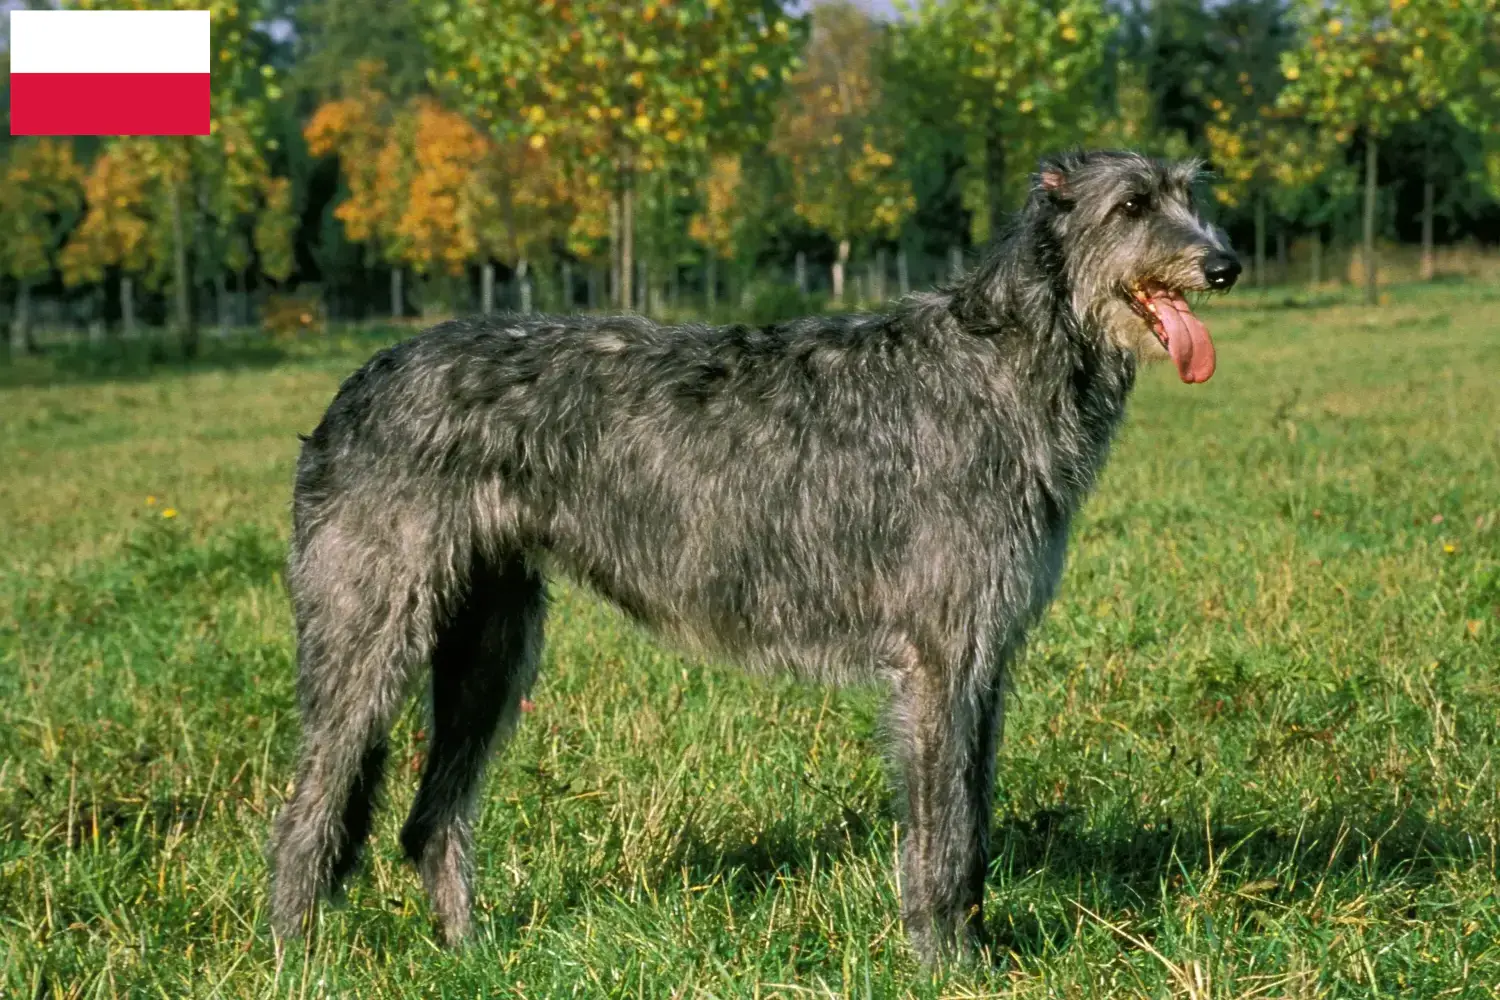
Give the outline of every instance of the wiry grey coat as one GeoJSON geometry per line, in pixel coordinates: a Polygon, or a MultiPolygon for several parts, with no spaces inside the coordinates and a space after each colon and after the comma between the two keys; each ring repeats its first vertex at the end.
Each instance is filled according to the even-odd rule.
{"type": "MultiPolygon", "coordinates": [[[[905,922],[924,956],[978,942],[1004,667],[1058,584],[1070,521],[1098,475],[1135,376],[1138,329],[1121,334],[1118,292],[1136,272],[1078,268],[1113,223],[1093,208],[1131,183],[1183,199],[1194,168],[1097,154],[1060,159],[1069,201],[1043,186],[986,261],[950,289],[901,301],[889,314],[812,318],[765,328],[662,327],[636,317],[504,317],[455,320],[381,353],[347,380],[303,450],[296,473],[294,538],[288,576],[297,616],[305,738],[297,789],[278,822],[273,920],[280,933],[297,932],[322,889],[347,874],[366,835],[388,726],[420,664],[431,660],[434,717],[427,771],[402,840],[423,874],[445,934],[456,940],[469,926],[469,806],[494,735],[510,727],[536,669],[545,607],[543,572],[552,568],[586,583],[644,624],[692,648],[829,682],[880,679],[892,688],[891,727],[905,791],[901,884],[905,922]]],[[[1208,228],[1179,222],[1176,237],[1150,232],[1126,259],[1142,275],[1189,270],[1222,244],[1208,228]]]]}

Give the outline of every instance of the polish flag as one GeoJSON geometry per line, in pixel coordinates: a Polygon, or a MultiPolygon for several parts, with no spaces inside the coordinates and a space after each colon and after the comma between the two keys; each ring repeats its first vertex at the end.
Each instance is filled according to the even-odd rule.
{"type": "Polygon", "coordinates": [[[14,10],[10,12],[10,110],[12,135],[207,135],[210,130],[210,19],[208,11],[108,10],[14,10]]]}

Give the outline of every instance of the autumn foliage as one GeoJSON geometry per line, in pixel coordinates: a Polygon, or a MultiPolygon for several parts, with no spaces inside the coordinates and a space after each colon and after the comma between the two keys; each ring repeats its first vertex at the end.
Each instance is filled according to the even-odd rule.
{"type": "Polygon", "coordinates": [[[70,144],[46,138],[16,144],[4,165],[0,199],[0,273],[25,281],[45,276],[52,266],[54,253],[66,231],[67,216],[77,212],[83,201],[82,174],[70,144]]]}
{"type": "Polygon", "coordinates": [[[376,245],[387,262],[410,267],[419,274],[445,273],[456,276],[482,257],[514,261],[567,229],[570,186],[540,143],[499,141],[425,94],[398,105],[378,89],[379,66],[363,66],[349,95],[320,105],[303,132],[313,155],[337,155],[350,193],[334,210],[351,240],[376,245]]]}
{"type": "Polygon", "coordinates": [[[714,158],[707,174],[703,180],[701,194],[702,208],[690,221],[689,236],[719,259],[728,259],[734,254],[736,230],[742,219],[740,193],[743,179],[741,162],[738,157],[725,155],[714,158]]]}
{"type": "Polygon", "coordinates": [[[170,296],[170,315],[188,343],[205,293],[268,296],[316,295],[391,278],[393,313],[402,315],[406,273],[444,293],[476,266],[490,302],[502,262],[523,288],[539,264],[586,262],[592,299],[602,283],[618,307],[641,306],[631,287],[643,274],[653,296],[692,268],[740,281],[742,270],[719,262],[835,256],[834,286],[851,260],[920,246],[929,258],[990,239],[1029,193],[1028,175],[1043,152],[1073,146],[1122,145],[1164,155],[1202,155],[1214,173],[1220,221],[1236,234],[1253,227],[1259,259],[1268,235],[1347,239],[1356,210],[1363,214],[1366,261],[1394,223],[1376,203],[1420,169],[1424,244],[1430,255],[1435,216],[1489,218],[1500,175],[1500,0],[1244,0],[1136,6],[1094,1],[895,0],[900,16],[884,18],[849,0],[796,4],[774,0],[472,0],[339,8],[322,0],[76,0],[77,8],[208,8],[212,22],[212,134],[194,137],[15,140],[0,155],[0,271],[18,299],[58,275],[69,288],[109,282],[122,302],[136,287],[170,296]],[[344,35],[309,76],[310,51],[341,30],[344,35]],[[328,246],[323,202],[328,196],[335,228],[328,246]],[[374,40],[365,18],[391,30],[374,40]]]}

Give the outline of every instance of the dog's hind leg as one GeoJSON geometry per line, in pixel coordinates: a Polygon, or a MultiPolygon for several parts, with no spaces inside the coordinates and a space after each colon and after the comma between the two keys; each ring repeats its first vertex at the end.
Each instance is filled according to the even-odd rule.
{"type": "Polygon", "coordinates": [[[968,685],[939,671],[927,671],[925,663],[898,685],[892,707],[898,759],[905,783],[906,825],[902,837],[900,869],[902,911],[907,930],[924,962],[972,953],[985,944],[982,909],[988,858],[995,753],[1002,725],[1003,693],[1000,676],[968,685]]]}
{"type": "Polygon", "coordinates": [[[431,649],[433,619],[441,597],[430,559],[420,566],[374,532],[349,529],[341,525],[325,524],[297,542],[287,576],[298,618],[299,695],[304,736],[294,792],[278,816],[272,850],[274,873],[270,917],[278,936],[293,936],[306,929],[320,892],[335,886],[354,868],[367,835],[385,759],[387,731],[407,692],[409,677],[431,649]]]}
{"type": "Polygon", "coordinates": [[[418,794],[401,835],[402,847],[420,870],[446,943],[455,944],[468,932],[471,899],[470,818],[476,793],[496,734],[508,735],[516,723],[520,702],[535,678],[541,647],[546,600],[544,578],[518,557],[495,566],[476,560],[466,598],[439,631],[432,659],[432,721],[427,762],[418,794]]]}

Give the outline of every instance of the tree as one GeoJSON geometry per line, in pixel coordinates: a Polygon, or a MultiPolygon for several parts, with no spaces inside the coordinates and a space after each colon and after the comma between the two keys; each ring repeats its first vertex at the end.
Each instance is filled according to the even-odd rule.
{"type": "Polygon", "coordinates": [[[227,322],[228,306],[226,275],[234,274],[243,293],[253,252],[259,255],[262,273],[276,282],[287,280],[295,266],[292,245],[296,224],[292,183],[286,178],[273,177],[264,152],[275,143],[268,142],[259,108],[228,107],[219,116],[209,142],[192,143],[186,166],[198,240],[193,252],[200,267],[212,276],[222,322],[227,322]]]}
{"type": "MultiPolygon", "coordinates": [[[[1192,148],[1202,149],[1204,125],[1213,117],[1204,96],[1203,81],[1220,75],[1224,61],[1240,42],[1237,31],[1224,32],[1224,13],[1237,5],[1232,2],[1208,6],[1200,0],[1124,0],[1113,7],[1120,12],[1121,21],[1118,34],[1119,58],[1140,73],[1157,126],[1184,139],[1192,148]]],[[[1229,74],[1231,79],[1242,67],[1229,74]]]]}
{"type": "MultiPolygon", "coordinates": [[[[422,278],[455,278],[477,259],[482,265],[485,310],[491,305],[494,259],[510,262],[524,280],[529,260],[566,229],[567,184],[541,143],[499,142],[426,94],[397,103],[375,84],[382,74],[378,63],[361,65],[346,96],[320,105],[304,131],[313,155],[338,155],[350,193],[334,210],[352,241],[370,244],[396,271],[408,266],[422,278]]],[[[399,311],[400,291],[393,285],[393,313],[399,311]]],[[[530,298],[523,279],[523,308],[530,298]]]]}
{"type": "Polygon", "coordinates": [[[1277,197],[1292,185],[1316,175],[1321,164],[1310,158],[1312,130],[1294,115],[1275,109],[1275,97],[1284,82],[1279,68],[1280,53],[1295,41],[1295,30],[1286,22],[1282,0],[1230,0],[1215,11],[1212,18],[1200,21],[1178,16],[1174,21],[1179,30],[1192,29],[1214,50],[1214,57],[1202,59],[1181,85],[1186,98],[1199,107],[1198,127],[1212,164],[1224,183],[1216,186],[1215,195],[1224,206],[1249,208],[1254,228],[1254,279],[1257,286],[1265,281],[1266,217],[1269,208],[1283,209],[1277,197]],[[1295,153],[1293,169],[1285,171],[1283,157],[1289,149],[1295,153]]]}
{"type": "Polygon", "coordinates": [[[771,148],[790,162],[796,213],[810,225],[832,237],[839,250],[832,270],[833,298],[842,302],[845,269],[853,240],[873,236],[893,237],[915,204],[908,179],[895,167],[896,130],[880,118],[881,93],[875,62],[880,30],[853,4],[838,0],[820,5],[814,10],[812,35],[802,68],[792,77],[775,124],[771,148]]]}
{"type": "Polygon", "coordinates": [[[75,160],[71,143],[47,138],[14,142],[7,151],[3,167],[4,184],[0,186],[0,272],[17,280],[18,290],[11,331],[11,354],[21,354],[31,349],[30,294],[32,284],[52,273],[59,247],[83,204],[82,171],[75,160]]]}
{"type": "Polygon", "coordinates": [[[1095,110],[1104,94],[1099,82],[1116,20],[1102,0],[1058,0],[1054,3],[994,3],[989,0],[915,0],[893,34],[895,63],[904,85],[928,96],[934,115],[953,119],[971,138],[966,154],[970,174],[966,199],[974,211],[974,239],[981,242],[998,230],[1009,201],[1022,190],[1027,169],[1046,150],[1085,140],[1101,123],[1095,110]],[[1017,159],[1027,167],[1014,171],[1017,159]]]}
{"type": "Polygon", "coordinates": [[[576,190],[577,184],[546,147],[518,141],[502,142],[478,133],[485,152],[464,187],[460,210],[467,226],[473,230],[485,273],[485,287],[493,287],[493,260],[505,261],[513,269],[519,285],[521,312],[531,311],[530,265],[569,233],[578,206],[590,204],[589,192],[576,190]]]}
{"type": "Polygon", "coordinates": [[[224,313],[225,273],[239,274],[242,289],[253,251],[259,256],[262,272],[274,280],[286,280],[293,268],[293,240],[296,222],[290,181],[272,176],[251,127],[232,108],[218,114],[212,136],[180,140],[121,137],[106,144],[92,166],[84,186],[87,210],[80,225],[71,233],[60,260],[67,284],[102,281],[108,268],[120,270],[120,301],[127,331],[134,327],[134,281],[139,276],[151,287],[171,286],[185,351],[190,357],[195,347],[190,297],[192,264],[213,276],[224,313]]]}
{"type": "Polygon", "coordinates": [[[1126,147],[1172,159],[1186,158],[1192,154],[1193,146],[1179,130],[1164,125],[1164,116],[1153,98],[1145,70],[1138,65],[1122,60],[1115,64],[1112,99],[1113,113],[1094,130],[1091,144],[1103,147],[1126,147]]]}
{"type": "Polygon", "coordinates": [[[342,93],[350,67],[365,63],[381,65],[381,90],[399,102],[427,91],[427,53],[422,36],[422,18],[417,4],[409,0],[386,0],[376,3],[365,0],[302,0],[291,7],[296,26],[295,62],[288,81],[318,104],[342,93]]]}
{"type": "Polygon", "coordinates": [[[148,192],[151,181],[146,158],[141,153],[146,141],[125,139],[110,143],[94,161],[84,185],[87,211],[80,225],[71,234],[60,259],[65,284],[73,285],[103,281],[107,268],[120,270],[120,299],[126,334],[134,334],[134,278],[147,269],[150,258],[148,241],[152,224],[148,192]]]}
{"type": "MultiPolygon", "coordinates": [[[[1468,14],[1464,19],[1474,32],[1467,36],[1468,45],[1462,54],[1467,56],[1466,66],[1449,71],[1452,77],[1447,108],[1455,122],[1478,136],[1483,169],[1479,172],[1491,197],[1500,197],[1500,0],[1462,0],[1468,14]]],[[[1433,145],[1446,129],[1432,127],[1438,123],[1424,122],[1424,209],[1423,228],[1424,250],[1424,276],[1430,276],[1434,159],[1433,145]]],[[[1453,151],[1449,143],[1445,152],[1451,155],[1453,151]]]]}
{"type": "Polygon", "coordinates": [[[334,217],[343,223],[347,237],[391,266],[391,317],[398,319],[402,311],[401,247],[396,229],[404,205],[408,162],[399,143],[392,141],[398,107],[377,84],[384,70],[381,64],[374,61],[358,62],[345,82],[343,96],[318,106],[302,132],[311,156],[337,156],[348,195],[334,209],[334,217]]]}
{"type": "Polygon", "coordinates": [[[1450,102],[1464,81],[1478,77],[1477,59],[1487,27],[1487,0],[1295,0],[1304,32],[1302,45],[1282,56],[1282,71],[1288,83],[1278,104],[1324,127],[1341,146],[1361,134],[1365,153],[1363,231],[1367,302],[1378,302],[1375,237],[1379,145],[1394,127],[1450,102]]]}
{"type": "Polygon", "coordinates": [[[1316,131],[1267,103],[1254,106],[1241,105],[1235,110],[1216,98],[1220,119],[1204,128],[1212,162],[1222,182],[1215,187],[1215,195],[1225,205],[1238,206],[1249,202],[1254,214],[1254,279],[1257,287],[1263,285],[1266,268],[1266,211],[1269,206],[1283,217],[1298,194],[1322,174],[1332,158],[1330,149],[1316,131]]]}
{"type": "Polygon", "coordinates": [[[459,208],[473,176],[488,153],[486,139],[461,116],[444,109],[429,97],[418,97],[400,114],[387,142],[394,145],[395,155],[408,161],[403,172],[407,178],[392,231],[399,258],[424,279],[439,274],[460,276],[479,249],[475,231],[459,208]]]}
{"type": "Polygon", "coordinates": [[[262,272],[274,281],[283,282],[289,278],[295,268],[294,243],[297,220],[294,210],[291,181],[283,177],[270,177],[264,181],[264,210],[256,219],[253,230],[253,245],[259,257],[262,272]]]}
{"type": "Polygon", "coordinates": [[[717,264],[734,256],[741,228],[745,221],[742,198],[743,178],[742,159],[736,155],[721,155],[713,158],[708,172],[701,178],[699,187],[700,209],[689,222],[689,237],[706,249],[708,265],[705,280],[706,305],[711,312],[715,308],[717,297],[717,264]]]}
{"type": "MultiPolygon", "coordinates": [[[[147,223],[147,258],[153,279],[160,280],[162,255],[157,244],[167,242],[176,321],[185,356],[192,357],[198,349],[196,317],[192,305],[195,275],[213,278],[223,310],[225,270],[241,270],[248,264],[250,239],[259,214],[267,210],[269,171],[264,152],[276,146],[268,131],[268,106],[282,97],[270,55],[275,47],[268,28],[280,8],[274,0],[80,0],[76,6],[89,9],[209,9],[212,25],[211,135],[138,140],[116,139],[107,144],[105,154],[118,143],[126,143],[125,156],[137,159],[145,178],[135,210],[147,223]]],[[[74,267],[87,271],[90,265],[78,260],[74,267]]],[[[79,255],[87,255],[91,246],[80,245],[79,255]]],[[[104,249],[108,240],[91,248],[104,249]]]]}
{"type": "Polygon", "coordinates": [[[553,150],[568,174],[582,170],[587,190],[607,190],[616,206],[618,236],[611,241],[618,302],[628,306],[633,267],[634,197],[638,177],[654,173],[675,157],[705,155],[711,135],[726,139],[756,132],[768,113],[779,82],[793,59],[796,30],[775,0],[676,0],[638,4],[596,0],[476,0],[464,4],[436,3],[429,6],[428,34],[436,57],[433,83],[452,90],[461,104],[503,142],[518,140],[553,150]]]}

